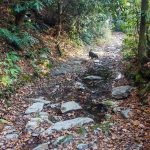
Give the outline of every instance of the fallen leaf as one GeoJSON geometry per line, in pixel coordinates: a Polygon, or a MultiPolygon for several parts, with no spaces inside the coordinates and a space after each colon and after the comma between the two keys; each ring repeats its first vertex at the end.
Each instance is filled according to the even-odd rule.
{"type": "Polygon", "coordinates": [[[131,122],[133,123],[132,124],[135,126],[139,126],[140,125],[140,121],[136,120],[131,122]]]}

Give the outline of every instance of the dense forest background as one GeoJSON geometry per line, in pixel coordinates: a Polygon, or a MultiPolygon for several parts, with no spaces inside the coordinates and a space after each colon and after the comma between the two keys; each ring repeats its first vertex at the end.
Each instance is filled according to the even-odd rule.
{"type": "MultiPolygon", "coordinates": [[[[129,0],[131,1],[123,0],[114,1],[110,0],[83,0],[79,1],[75,0],[29,0],[31,1],[23,0],[1,0],[1,21],[0,26],[1,48],[1,68],[0,73],[1,87],[9,87],[13,85],[23,72],[19,63],[17,63],[22,57],[30,59],[38,57],[38,53],[50,52],[53,48],[49,47],[48,43],[53,43],[57,53],[60,57],[63,52],[63,47],[61,47],[61,43],[62,39],[68,38],[70,39],[79,45],[88,44],[98,39],[102,41],[111,37],[112,30],[124,32],[126,35],[124,42],[123,54],[128,59],[133,58],[138,67],[132,71],[132,78],[134,78],[137,83],[145,83],[145,78],[149,77],[149,72],[147,68],[149,63],[150,39],[150,17],[149,4],[148,0],[129,0]],[[41,37],[45,34],[51,36],[51,40],[47,40],[41,37]]],[[[37,71],[41,70],[37,66],[36,62],[32,62],[32,64],[37,71]]],[[[47,65],[51,67],[52,63],[47,65]]]]}

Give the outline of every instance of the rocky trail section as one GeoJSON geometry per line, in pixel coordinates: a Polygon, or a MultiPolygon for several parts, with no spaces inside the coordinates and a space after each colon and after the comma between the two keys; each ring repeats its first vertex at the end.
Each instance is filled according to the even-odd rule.
{"type": "Polygon", "coordinates": [[[133,126],[140,126],[141,132],[145,126],[137,120],[129,120],[129,118],[133,116],[135,112],[134,107],[128,103],[133,94],[131,94],[132,88],[124,77],[121,67],[121,57],[120,53],[123,37],[122,33],[114,33],[113,39],[109,45],[92,47],[90,46],[86,47],[87,51],[81,55],[63,61],[52,70],[48,78],[40,80],[35,84],[28,85],[28,86],[18,90],[18,94],[11,99],[19,99],[19,102],[14,104],[10,111],[14,113],[4,116],[9,117],[13,123],[6,123],[0,135],[0,145],[1,149],[6,149],[37,150],[76,150],[74,149],[82,150],[86,150],[90,149],[95,150],[128,150],[133,149],[137,150],[143,147],[143,143],[135,140],[135,135],[133,132],[133,126]],[[98,59],[89,59],[88,52],[92,48],[93,52],[98,55],[98,59]]]}

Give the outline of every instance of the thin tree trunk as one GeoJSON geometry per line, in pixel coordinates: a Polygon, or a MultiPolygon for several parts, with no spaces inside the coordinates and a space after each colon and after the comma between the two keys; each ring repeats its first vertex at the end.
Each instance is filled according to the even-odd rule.
{"type": "Polygon", "coordinates": [[[62,0],[58,0],[58,17],[59,15],[58,22],[58,37],[60,37],[62,28],[62,4],[63,4],[62,0]]]}
{"type": "Polygon", "coordinates": [[[146,47],[147,49],[146,31],[147,27],[146,23],[147,19],[146,21],[146,17],[148,10],[148,1],[150,0],[141,0],[141,18],[140,25],[139,38],[138,53],[139,65],[139,69],[141,69],[142,61],[143,63],[143,58],[147,57],[147,52],[146,47]]]}

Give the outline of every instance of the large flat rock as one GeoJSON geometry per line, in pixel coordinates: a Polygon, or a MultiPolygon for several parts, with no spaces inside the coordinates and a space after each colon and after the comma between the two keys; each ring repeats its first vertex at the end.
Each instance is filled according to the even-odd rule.
{"type": "Polygon", "coordinates": [[[56,123],[52,126],[42,133],[42,135],[50,135],[55,131],[60,131],[65,130],[78,126],[83,126],[85,124],[94,122],[94,120],[90,118],[86,117],[79,117],[74,119],[63,121],[61,121],[56,123]]]}
{"type": "Polygon", "coordinates": [[[34,113],[41,112],[44,106],[44,103],[40,102],[35,102],[37,103],[33,103],[25,112],[25,114],[29,114],[34,113]]]}
{"type": "Polygon", "coordinates": [[[83,108],[79,105],[79,104],[74,101],[71,101],[64,103],[61,105],[61,109],[62,113],[64,113],[75,110],[79,110],[83,108]]]}
{"type": "Polygon", "coordinates": [[[132,87],[130,86],[118,86],[120,87],[116,87],[112,89],[112,97],[114,97],[116,99],[123,99],[128,97],[132,89],[132,87]]]}

